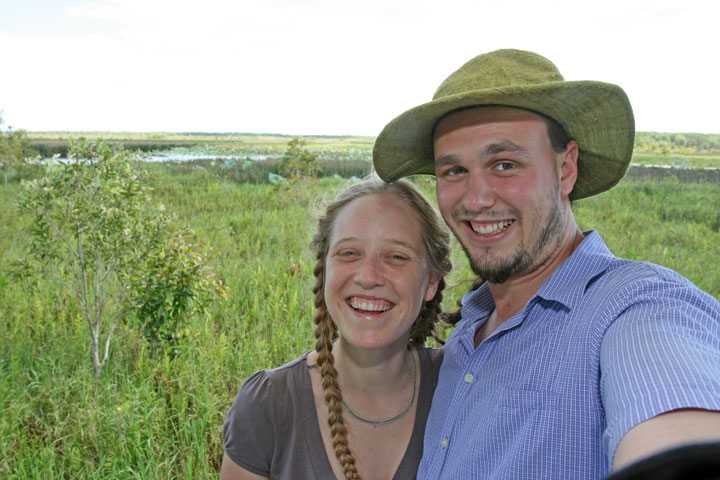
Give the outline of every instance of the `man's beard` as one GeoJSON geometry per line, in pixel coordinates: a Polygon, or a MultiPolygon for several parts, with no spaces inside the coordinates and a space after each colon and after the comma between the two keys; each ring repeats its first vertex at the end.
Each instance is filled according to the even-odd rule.
{"type": "MultiPolygon", "coordinates": [[[[554,196],[557,190],[553,189],[550,194],[553,198],[549,198],[550,212],[542,231],[531,249],[521,243],[518,249],[507,257],[499,259],[492,264],[480,265],[472,256],[467,247],[460,242],[468,258],[472,271],[480,278],[495,284],[502,284],[512,277],[529,273],[539,268],[547,262],[560,245],[565,222],[562,210],[560,199],[554,196]],[[548,250],[544,257],[539,257],[551,242],[555,242],[552,248],[548,250]]],[[[522,221],[522,217],[518,216],[517,221],[522,221]]]]}

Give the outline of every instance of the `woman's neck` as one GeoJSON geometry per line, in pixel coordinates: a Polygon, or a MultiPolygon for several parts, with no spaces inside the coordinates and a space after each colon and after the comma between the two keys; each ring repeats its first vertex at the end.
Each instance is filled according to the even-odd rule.
{"type": "Polygon", "coordinates": [[[404,345],[386,349],[375,349],[371,350],[354,348],[340,338],[335,342],[333,350],[340,388],[343,392],[360,391],[367,393],[392,390],[400,390],[406,388],[408,382],[412,382],[412,367],[413,361],[411,348],[404,345]]]}

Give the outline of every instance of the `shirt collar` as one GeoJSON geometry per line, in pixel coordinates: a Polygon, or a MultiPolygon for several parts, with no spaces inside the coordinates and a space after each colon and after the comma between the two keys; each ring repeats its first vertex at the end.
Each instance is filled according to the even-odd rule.
{"type": "MultiPolygon", "coordinates": [[[[581,300],[590,281],[598,275],[604,272],[615,257],[610,251],[597,231],[591,230],[583,233],[585,237],[572,254],[551,275],[543,284],[538,291],[528,303],[534,303],[538,297],[545,300],[558,302],[571,310],[581,300]]],[[[494,308],[494,301],[489,286],[486,281],[479,289],[470,292],[463,297],[461,314],[463,319],[470,319],[473,324],[481,319],[485,319],[494,308]]]]}
{"type": "Polygon", "coordinates": [[[588,285],[593,279],[606,270],[615,257],[608,248],[597,231],[593,230],[582,233],[585,237],[575,250],[551,275],[544,283],[538,291],[535,296],[547,300],[558,302],[572,310],[582,298],[588,285]]]}

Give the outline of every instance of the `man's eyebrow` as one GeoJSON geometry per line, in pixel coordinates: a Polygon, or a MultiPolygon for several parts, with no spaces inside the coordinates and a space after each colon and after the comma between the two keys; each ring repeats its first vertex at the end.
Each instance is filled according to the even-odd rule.
{"type": "MultiPolygon", "coordinates": [[[[501,142],[489,144],[484,148],[479,156],[482,157],[487,157],[506,152],[516,152],[524,154],[528,154],[528,149],[509,140],[506,140],[501,142]]],[[[436,168],[439,168],[449,164],[453,164],[459,161],[458,157],[455,154],[452,153],[436,158],[434,163],[436,168]]]]}
{"type": "Polygon", "coordinates": [[[508,140],[498,143],[489,144],[484,150],[484,155],[491,156],[499,153],[508,152],[515,152],[526,153],[527,149],[511,141],[508,140]]]}
{"type": "Polygon", "coordinates": [[[447,154],[449,155],[444,155],[437,158],[436,158],[434,163],[436,168],[439,168],[449,164],[452,164],[457,162],[458,158],[457,156],[452,154],[447,154]]]}

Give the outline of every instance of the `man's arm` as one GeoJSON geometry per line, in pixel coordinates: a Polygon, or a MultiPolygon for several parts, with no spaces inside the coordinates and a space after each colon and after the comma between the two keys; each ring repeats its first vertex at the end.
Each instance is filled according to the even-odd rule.
{"type": "Polygon", "coordinates": [[[693,409],[683,409],[665,413],[652,418],[638,424],[629,430],[621,439],[615,451],[613,462],[613,471],[617,470],[644,458],[668,449],[694,443],[720,441],[720,411],[713,411],[693,409]]]}

